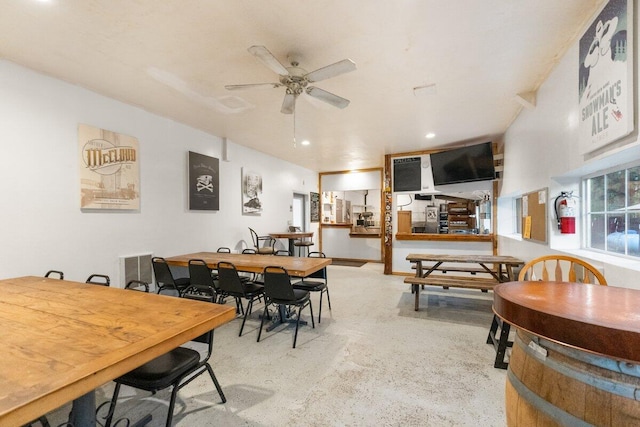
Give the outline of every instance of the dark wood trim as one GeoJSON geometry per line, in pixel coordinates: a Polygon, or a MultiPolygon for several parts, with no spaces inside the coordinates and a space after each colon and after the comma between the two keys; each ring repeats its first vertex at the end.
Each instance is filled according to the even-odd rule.
{"type": "Polygon", "coordinates": [[[351,228],[353,225],[350,223],[322,223],[322,227],[329,228],[351,228]]]}
{"type": "Polygon", "coordinates": [[[385,157],[385,164],[383,172],[384,181],[382,188],[383,192],[382,209],[382,214],[380,224],[382,233],[382,237],[384,268],[384,274],[391,274],[393,270],[392,260],[393,250],[393,228],[392,228],[394,212],[392,211],[393,199],[391,173],[391,163],[392,155],[388,154],[385,157]]]}
{"type": "Polygon", "coordinates": [[[397,240],[408,240],[431,241],[447,241],[470,242],[494,242],[494,235],[486,234],[488,235],[472,234],[441,234],[419,233],[396,233],[395,238],[397,240]]]}
{"type": "Polygon", "coordinates": [[[381,233],[352,233],[354,232],[350,233],[349,232],[349,236],[353,238],[373,238],[380,239],[381,235],[381,233]]]}

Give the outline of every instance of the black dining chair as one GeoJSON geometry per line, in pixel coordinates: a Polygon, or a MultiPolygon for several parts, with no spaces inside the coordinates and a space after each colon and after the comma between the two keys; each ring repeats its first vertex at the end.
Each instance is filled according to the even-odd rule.
{"type": "Polygon", "coordinates": [[[110,286],[110,280],[109,276],[101,274],[91,274],[87,279],[85,283],[90,284],[92,284],[104,286],[110,286]]]}
{"type": "Polygon", "coordinates": [[[44,276],[46,278],[56,278],[60,280],[63,280],[64,278],[64,274],[62,271],[56,270],[48,270],[44,276]],[[53,277],[53,276],[57,276],[58,277],[53,277]]]}
{"type": "Polygon", "coordinates": [[[181,295],[184,296],[190,295],[194,297],[194,299],[207,299],[209,294],[214,293],[216,302],[220,302],[223,298],[223,296],[219,289],[219,287],[215,280],[211,270],[205,261],[200,259],[190,259],[188,264],[190,284],[183,290],[181,295]]]}
{"type": "MultiPolygon", "coordinates": [[[[326,292],[329,309],[331,311],[331,305],[328,285],[327,270],[325,266],[323,268],[305,277],[300,281],[294,283],[294,289],[299,289],[311,292],[320,292],[320,297],[318,319],[319,324],[321,321],[321,316],[323,296],[326,292]]],[[[326,258],[326,255],[322,252],[313,251],[309,253],[308,257],[326,258]]]]}
{"type": "MultiPolygon", "coordinates": [[[[250,273],[249,272],[250,276],[241,276],[242,279],[251,281],[255,283],[263,283],[260,279],[262,275],[261,273],[250,273]]],[[[246,248],[241,251],[242,254],[253,255],[258,255],[258,253],[255,249],[251,248],[246,248]]]]}
{"type": "Polygon", "coordinates": [[[279,256],[291,256],[291,253],[287,250],[277,250],[274,254],[274,255],[279,256]]]}
{"type": "MultiPolygon", "coordinates": [[[[209,362],[213,349],[213,343],[214,329],[190,341],[191,345],[206,344],[207,348],[206,355],[202,356],[200,352],[194,349],[185,347],[178,347],[152,360],[114,380],[116,384],[109,408],[109,412],[104,427],[110,427],[113,417],[121,386],[124,385],[154,393],[161,390],[171,387],[172,389],[166,422],[167,427],[171,427],[176,398],[178,391],[204,372],[208,372],[223,403],[227,402],[226,398],[209,362]]],[[[210,302],[215,302],[216,295],[212,288],[206,299],[210,302]]],[[[184,298],[203,300],[204,291],[198,297],[185,293],[184,298]]]]}
{"type": "MultiPolygon", "coordinates": [[[[231,253],[231,249],[228,247],[219,247],[216,252],[219,253],[231,253]]],[[[217,270],[214,268],[212,268],[211,271],[215,281],[216,279],[217,281],[217,270]]]]}
{"type": "Polygon", "coordinates": [[[152,257],[152,265],[156,282],[157,292],[159,294],[166,290],[173,290],[180,295],[185,288],[189,285],[190,281],[188,277],[184,278],[174,278],[169,266],[165,259],[161,257],[152,257]]]}
{"type": "Polygon", "coordinates": [[[219,286],[220,290],[224,295],[233,297],[236,302],[236,309],[237,313],[243,314],[243,319],[239,333],[241,337],[248,315],[252,312],[253,305],[255,301],[260,299],[264,293],[264,286],[250,281],[243,281],[234,264],[229,262],[218,262],[219,286]],[[247,307],[244,309],[242,301],[244,299],[248,301],[247,307]]]}
{"type": "Polygon", "coordinates": [[[297,337],[300,321],[300,316],[303,309],[308,306],[311,314],[312,327],[315,328],[312,306],[308,291],[296,289],[292,286],[289,274],[285,268],[277,266],[269,266],[264,268],[264,287],[266,299],[264,311],[262,318],[257,340],[259,343],[265,318],[269,317],[268,306],[273,305],[277,306],[280,318],[280,322],[284,322],[285,311],[289,316],[296,315],[296,328],[293,343],[293,348],[296,348],[297,337]],[[297,308],[297,312],[290,309],[293,307],[297,308]]]}

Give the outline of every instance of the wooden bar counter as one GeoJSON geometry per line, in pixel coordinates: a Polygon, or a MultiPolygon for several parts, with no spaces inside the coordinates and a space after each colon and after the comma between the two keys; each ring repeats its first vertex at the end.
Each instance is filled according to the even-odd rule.
{"type": "Polygon", "coordinates": [[[607,426],[640,425],[640,291],[626,288],[575,283],[532,281],[528,282],[511,282],[498,285],[494,288],[494,313],[517,328],[517,335],[510,359],[506,388],[507,426],[525,425],[544,426],[575,425],[600,425],[607,426]]]}

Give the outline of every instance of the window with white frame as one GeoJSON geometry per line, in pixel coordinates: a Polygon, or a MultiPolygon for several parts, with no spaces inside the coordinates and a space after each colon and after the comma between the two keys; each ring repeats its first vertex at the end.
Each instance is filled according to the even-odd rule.
{"type": "Polygon", "coordinates": [[[636,257],[640,257],[640,164],[590,177],[583,181],[585,198],[585,213],[586,247],[592,249],[609,253],[636,257]]]}

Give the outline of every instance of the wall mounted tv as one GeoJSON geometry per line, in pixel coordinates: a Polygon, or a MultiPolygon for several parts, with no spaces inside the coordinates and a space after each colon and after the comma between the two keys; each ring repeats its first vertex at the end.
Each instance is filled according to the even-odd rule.
{"type": "Polygon", "coordinates": [[[431,167],[433,172],[434,186],[442,185],[495,179],[495,173],[492,146],[492,142],[488,142],[430,154],[431,156],[431,167]]]}

